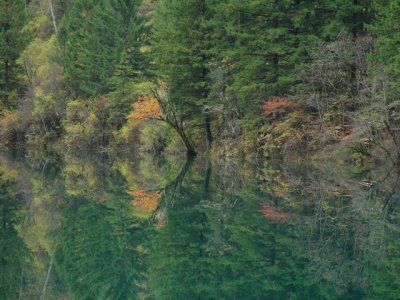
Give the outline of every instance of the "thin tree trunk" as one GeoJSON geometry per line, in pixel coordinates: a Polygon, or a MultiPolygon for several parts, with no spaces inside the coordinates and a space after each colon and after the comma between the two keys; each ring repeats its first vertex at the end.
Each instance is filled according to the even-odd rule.
{"type": "Polygon", "coordinates": [[[206,172],[204,182],[204,191],[206,195],[206,197],[208,197],[210,182],[211,175],[212,169],[211,163],[208,159],[206,165],[206,172]]]}
{"type": "Polygon", "coordinates": [[[204,117],[204,124],[206,140],[206,147],[208,151],[211,147],[212,140],[211,123],[211,119],[209,114],[206,114],[204,117]]]}
{"type": "Polygon", "coordinates": [[[52,255],[50,262],[47,273],[45,280],[44,287],[43,285],[42,293],[40,299],[44,299],[45,297],[45,295],[48,284],[50,278],[51,270],[52,272],[53,261],[53,257],[52,255]]]}
{"type": "Polygon", "coordinates": [[[397,156],[397,164],[400,164],[400,156],[399,143],[396,134],[392,129],[388,122],[384,121],[384,123],[388,132],[392,138],[395,148],[397,156]]]}
{"type": "Polygon", "coordinates": [[[48,0],[49,5],[52,17],[53,24],[55,33],[57,36],[58,31],[57,29],[56,20],[54,12],[53,3],[52,5],[52,0],[48,0]]]}
{"type": "Polygon", "coordinates": [[[20,288],[19,293],[18,300],[21,300],[22,293],[23,287],[23,274],[24,276],[23,271],[24,271],[22,268],[20,283],[20,288]]]}
{"type": "MultiPolygon", "coordinates": [[[[165,122],[175,130],[181,138],[186,148],[187,157],[188,159],[193,158],[197,156],[197,153],[195,149],[190,142],[185,133],[183,122],[179,122],[177,116],[176,118],[175,112],[172,112],[172,116],[158,119],[158,120],[163,121],[165,122]]],[[[158,94],[157,90],[152,90],[153,95],[156,100],[157,100],[163,111],[163,113],[167,111],[159,93],[158,94]]]]}
{"type": "Polygon", "coordinates": [[[9,83],[10,71],[10,64],[8,60],[5,61],[5,66],[4,83],[4,87],[5,93],[3,102],[6,108],[9,108],[9,93],[11,89],[10,86],[11,84],[9,83]]]}
{"type": "MultiPolygon", "coordinates": [[[[209,150],[211,146],[212,141],[211,122],[211,118],[209,112],[205,111],[204,112],[204,125],[206,141],[206,149],[209,150]]],[[[202,49],[202,64],[201,81],[202,81],[206,84],[207,82],[207,75],[208,71],[206,65],[207,67],[207,64],[206,49],[202,49]]],[[[206,18],[206,6],[204,2],[204,0],[200,0],[200,12],[201,18],[206,18]]],[[[205,85],[201,92],[201,97],[205,100],[207,100],[209,92],[207,85],[205,85]]],[[[203,45],[205,45],[203,40],[203,45]]],[[[201,31],[201,26],[200,29],[201,31]]]]}

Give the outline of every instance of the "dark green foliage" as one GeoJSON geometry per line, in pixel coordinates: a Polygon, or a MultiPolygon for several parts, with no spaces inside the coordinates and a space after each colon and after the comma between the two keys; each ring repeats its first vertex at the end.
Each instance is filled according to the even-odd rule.
{"type": "Polygon", "coordinates": [[[26,263],[29,259],[30,253],[21,237],[19,235],[16,228],[22,221],[21,209],[23,204],[22,196],[17,192],[16,182],[10,180],[4,177],[4,175],[0,173],[0,299],[4,300],[11,299],[16,299],[22,283],[23,269],[26,263]]]}
{"type": "Polygon", "coordinates": [[[335,172],[306,165],[287,166],[282,161],[245,170],[235,165],[233,170],[226,165],[213,167],[209,161],[199,160],[186,163],[177,176],[177,169],[159,162],[126,160],[120,157],[114,164],[111,157],[96,157],[81,159],[72,166],[74,158],[69,156],[63,167],[58,159],[46,158],[42,161],[20,161],[11,160],[32,186],[27,192],[34,195],[30,210],[30,217],[23,227],[22,201],[14,181],[0,177],[0,246],[0,299],[34,298],[47,297],[53,299],[287,299],[398,299],[399,282],[399,188],[397,175],[387,177],[386,170],[361,175],[341,177],[335,172]],[[156,204],[143,214],[134,203],[140,199],[125,192],[137,188],[161,195],[156,204]],[[384,180],[366,190],[358,181],[372,177],[384,180]],[[34,263],[27,263],[29,255],[21,235],[33,251],[34,263]],[[29,233],[38,235],[41,241],[34,241],[29,233]],[[83,180],[87,176],[85,164],[93,176],[83,180]],[[49,275],[47,287],[44,278],[49,275]],[[73,172],[75,179],[69,178],[73,172]],[[33,232],[31,225],[38,231],[33,232]]]}
{"type": "Polygon", "coordinates": [[[351,2],[335,1],[324,3],[317,1],[264,1],[252,0],[242,1],[234,0],[210,1],[160,1],[154,17],[155,29],[153,36],[155,61],[159,76],[165,80],[170,90],[172,100],[181,110],[183,115],[192,118],[206,109],[214,106],[228,114],[227,110],[236,112],[235,117],[244,117],[247,123],[252,123],[259,114],[260,104],[274,96],[290,95],[293,86],[298,83],[297,73],[309,61],[312,50],[322,41],[336,38],[342,32],[360,34],[364,29],[364,23],[370,19],[370,1],[356,1],[351,2]]]}
{"type": "Polygon", "coordinates": [[[119,173],[114,173],[105,180],[94,195],[95,199],[68,197],[68,206],[64,211],[63,225],[54,235],[59,244],[55,254],[57,269],[67,284],[74,298],[79,299],[137,299],[142,289],[144,267],[143,263],[144,253],[143,243],[146,231],[146,224],[142,221],[137,219],[130,214],[129,203],[129,197],[125,192],[125,182],[119,173]],[[98,199],[104,199],[105,203],[97,203],[98,199]]]}
{"type": "MultiPolygon", "coordinates": [[[[42,140],[46,144],[70,133],[65,116],[66,102],[78,99],[91,101],[104,95],[104,121],[100,130],[107,129],[107,139],[102,146],[110,143],[124,127],[133,103],[145,95],[157,99],[163,112],[163,120],[176,131],[187,148],[188,155],[209,151],[212,140],[230,139],[247,151],[254,152],[260,148],[256,140],[261,142],[271,121],[261,115],[261,106],[275,97],[285,97],[299,103],[295,110],[305,111],[311,121],[317,112],[320,125],[353,127],[364,122],[367,114],[374,113],[374,121],[363,127],[374,126],[381,129],[386,121],[388,128],[396,128],[393,122],[399,116],[398,87],[399,76],[398,1],[348,0],[321,1],[317,0],[115,0],[56,0],[18,1],[2,0],[0,20],[2,38],[0,44],[0,99],[7,108],[15,108],[22,95],[15,122],[23,123],[22,129],[32,127],[31,133],[22,132],[28,143],[42,140]],[[26,32],[36,33],[36,44],[32,42],[21,57],[26,32]],[[33,19],[24,30],[25,14],[33,19]],[[52,50],[47,52],[46,41],[53,41],[52,50]],[[147,85],[147,91],[139,90],[141,85],[147,85]],[[26,76],[19,76],[25,66],[26,76]],[[40,134],[47,137],[40,139],[34,137],[40,134]],[[54,8],[54,14],[50,14],[50,7],[54,8]],[[34,59],[38,50],[38,59],[34,59]]],[[[4,112],[2,136],[11,136],[13,124],[4,112]]],[[[335,138],[332,130],[332,137],[321,137],[321,145],[335,138]]],[[[387,133],[398,144],[396,134],[390,129],[387,133]]],[[[362,128],[364,134],[370,128],[362,128]]]]}
{"type": "Polygon", "coordinates": [[[319,12],[323,14],[318,16],[325,18],[325,25],[322,32],[324,39],[331,41],[337,38],[340,33],[350,33],[354,36],[358,36],[366,32],[366,24],[369,24],[373,15],[372,6],[373,0],[336,0],[334,1],[319,1],[319,12]]]}
{"type": "Polygon", "coordinates": [[[63,57],[65,79],[67,84],[73,92],[93,97],[101,94],[105,94],[111,91],[115,88],[115,81],[114,76],[120,74],[126,76],[130,75],[123,72],[118,73],[117,68],[122,63],[129,64],[129,57],[128,53],[139,51],[130,39],[135,36],[133,34],[137,29],[133,21],[137,7],[139,1],[127,1],[111,0],[93,1],[79,0],[74,2],[63,20],[60,32],[59,39],[64,48],[63,57]]]}
{"type": "Polygon", "coordinates": [[[174,0],[161,0],[154,14],[153,51],[159,77],[165,81],[170,90],[170,96],[173,102],[185,119],[189,118],[195,114],[201,114],[201,106],[206,98],[208,93],[207,72],[208,74],[207,65],[208,59],[206,51],[209,47],[208,43],[206,39],[204,24],[207,7],[206,6],[207,1],[199,0],[182,1],[174,0]]]}
{"type": "Polygon", "coordinates": [[[22,30],[26,20],[26,14],[23,1],[5,0],[1,0],[0,3],[0,101],[6,108],[16,108],[18,98],[21,94],[22,85],[19,76],[22,72],[22,68],[17,64],[17,60],[19,57],[26,44],[27,39],[26,35],[22,30]]]}
{"type": "Polygon", "coordinates": [[[323,23],[317,11],[317,1],[244,1],[226,0],[213,3],[214,18],[211,22],[214,35],[213,52],[217,66],[226,70],[228,81],[228,90],[237,100],[237,106],[242,112],[253,116],[259,113],[260,104],[272,96],[286,95],[290,92],[290,88],[296,81],[294,68],[305,61],[312,46],[318,42],[323,23]]]}
{"type": "MultiPolygon", "coordinates": [[[[321,299],[330,293],[335,293],[324,282],[314,283],[309,276],[308,261],[305,254],[297,246],[296,241],[298,231],[290,224],[277,224],[264,218],[259,212],[260,200],[272,197],[261,192],[254,181],[245,181],[245,189],[233,187],[234,192],[226,194],[221,189],[222,182],[212,175],[211,165],[204,170],[194,168],[197,166],[189,167],[182,175],[179,182],[168,187],[158,209],[165,217],[165,225],[160,228],[151,239],[149,261],[149,286],[153,297],[157,299],[262,299],[321,299]]],[[[236,183],[237,178],[230,178],[236,183]]]]}
{"type": "Polygon", "coordinates": [[[399,81],[400,83],[400,21],[399,17],[400,11],[400,2],[395,0],[389,0],[385,1],[375,1],[376,16],[370,30],[375,34],[376,38],[377,53],[374,58],[375,61],[379,63],[377,72],[381,73],[382,65],[387,74],[388,86],[386,91],[391,108],[394,114],[392,116],[399,120],[399,114],[398,110],[400,106],[399,98],[400,92],[399,81]]]}
{"type": "Polygon", "coordinates": [[[366,270],[371,278],[371,299],[399,299],[398,291],[400,290],[400,276],[399,272],[400,266],[400,241],[398,228],[391,230],[388,228],[386,233],[383,238],[387,244],[387,250],[385,254],[385,257],[377,261],[375,257],[371,254],[371,267],[366,270]]]}

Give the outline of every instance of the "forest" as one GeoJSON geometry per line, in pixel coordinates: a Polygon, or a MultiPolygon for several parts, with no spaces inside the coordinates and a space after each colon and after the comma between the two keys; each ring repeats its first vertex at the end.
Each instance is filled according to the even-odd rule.
{"type": "Polygon", "coordinates": [[[29,149],[74,152],[86,151],[117,152],[135,151],[149,153],[155,156],[175,154],[191,157],[198,155],[219,158],[225,157],[259,159],[280,156],[310,154],[323,159],[358,164],[387,160],[397,164],[400,160],[400,99],[400,0],[281,0],[0,0],[0,134],[1,148],[24,150],[29,149]]]}
{"type": "Polygon", "coordinates": [[[0,299],[102,300],[153,299],[245,299],[398,300],[400,293],[400,0],[0,0],[0,299]]]}

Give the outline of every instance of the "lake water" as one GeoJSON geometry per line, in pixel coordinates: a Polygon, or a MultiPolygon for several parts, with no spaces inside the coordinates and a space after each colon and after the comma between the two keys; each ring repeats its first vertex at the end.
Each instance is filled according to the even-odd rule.
{"type": "Polygon", "coordinates": [[[191,162],[130,158],[54,156],[23,157],[3,155],[0,164],[0,299],[273,299],[400,299],[400,191],[398,170],[387,167],[363,171],[350,167],[315,166],[285,162],[267,162],[258,167],[230,162],[213,163],[200,159],[191,162]]]}

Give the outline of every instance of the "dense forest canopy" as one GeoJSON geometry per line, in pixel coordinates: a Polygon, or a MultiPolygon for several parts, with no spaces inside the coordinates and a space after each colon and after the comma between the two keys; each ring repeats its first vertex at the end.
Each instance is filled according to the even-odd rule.
{"type": "Polygon", "coordinates": [[[188,157],[203,153],[244,155],[253,154],[267,156],[295,149],[319,150],[330,144],[341,145],[346,138],[363,155],[376,155],[398,162],[398,151],[400,56],[399,22],[400,4],[397,0],[268,1],[254,0],[42,0],[0,0],[0,141],[8,147],[62,148],[72,151],[79,149],[120,149],[125,145],[135,145],[140,149],[158,154],[186,149],[188,157]],[[145,111],[138,122],[135,111],[145,111]]]}

